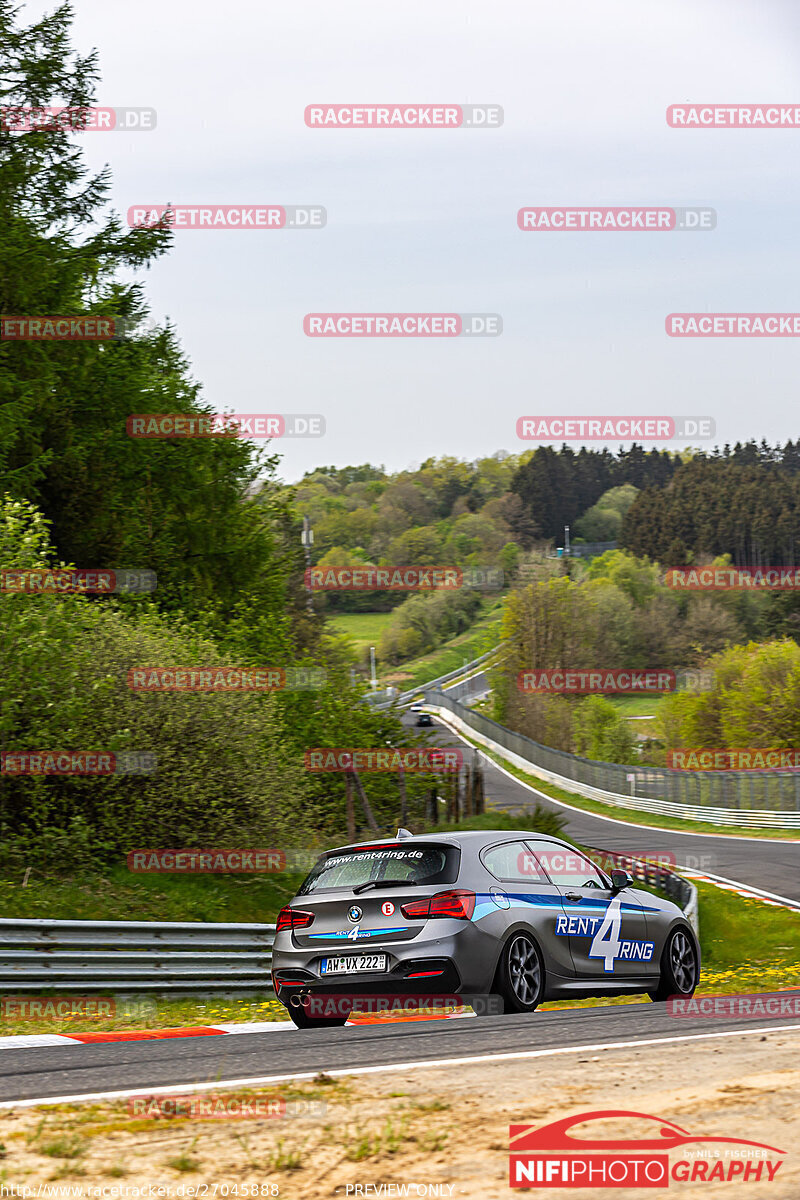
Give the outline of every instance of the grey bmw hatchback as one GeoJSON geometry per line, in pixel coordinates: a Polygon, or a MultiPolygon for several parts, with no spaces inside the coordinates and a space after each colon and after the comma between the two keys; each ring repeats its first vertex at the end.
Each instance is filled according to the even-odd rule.
{"type": "Polygon", "coordinates": [[[529,831],[486,831],[414,836],[401,829],[396,838],[340,847],[321,856],[290,903],[278,914],[271,971],[276,994],[298,1027],[341,1025],[347,1020],[347,998],[363,994],[406,995],[478,994],[500,996],[505,1012],[532,1012],[544,1000],[645,993],[655,1000],[692,995],[699,981],[700,953],[697,938],[683,911],[674,903],[637,888],[627,871],[605,872],[571,844],[529,831]],[[336,1016],[319,1016],[314,996],[341,997],[336,1016]]]}

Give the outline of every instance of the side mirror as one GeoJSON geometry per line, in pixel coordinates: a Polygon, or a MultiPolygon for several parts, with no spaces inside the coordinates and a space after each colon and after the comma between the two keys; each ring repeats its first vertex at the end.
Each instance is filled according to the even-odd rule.
{"type": "Polygon", "coordinates": [[[633,885],[635,881],[627,871],[623,870],[611,870],[612,889],[615,893],[633,885]]]}

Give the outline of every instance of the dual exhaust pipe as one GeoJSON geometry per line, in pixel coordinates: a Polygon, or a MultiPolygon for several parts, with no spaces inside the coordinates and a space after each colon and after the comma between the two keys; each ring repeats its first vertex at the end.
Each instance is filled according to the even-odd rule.
{"type": "Polygon", "coordinates": [[[306,990],[295,994],[290,997],[289,1002],[290,1006],[298,1008],[301,1007],[306,1008],[310,1004],[311,998],[310,992],[306,990]]]}

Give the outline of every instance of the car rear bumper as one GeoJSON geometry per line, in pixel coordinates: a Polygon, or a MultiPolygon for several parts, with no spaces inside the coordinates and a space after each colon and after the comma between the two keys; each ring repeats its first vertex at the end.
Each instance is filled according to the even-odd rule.
{"type": "Polygon", "coordinates": [[[357,993],[397,993],[487,992],[492,981],[498,949],[495,939],[484,933],[471,922],[443,920],[429,923],[422,934],[402,941],[378,941],[362,953],[386,953],[388,960],[388,970],[350,975],[321,975],[322,958],[344,956],[355,953],[355,947],[298,947],[288,933],[279,934],[273,949],[272,965],[273,981],[279,999],[283,1000],[284,990],[321,991],[340,994],[350,991],[357,993]]]}
{"type": "Polygon", "coordinates": [[[387,972],[370,972],[357,975],[322,978],[308,970],[273,966],[273,982],[277,998],[288,1007],[293,996],[304,994],[341,997],[353,996],[427,996],[459,993],[465,989],[456,962],[448,958],[420,957],[399,961],[387,972]]]}

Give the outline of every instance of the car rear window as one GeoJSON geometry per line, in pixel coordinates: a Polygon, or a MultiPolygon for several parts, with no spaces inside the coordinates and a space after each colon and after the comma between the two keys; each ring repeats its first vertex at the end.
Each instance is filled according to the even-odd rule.
{"type": "Polygon", "coordinates": [[[415,844],[411,846],[378,846],[333,854],[322,859],[316,864],[300,888],[297,895],[304,895],[323,890],[352,888],[368,882],[389,880],[421,885],[430,885],[455,883],[458,875],[460,852],[457,847],[445,844],[415,844]]]}

